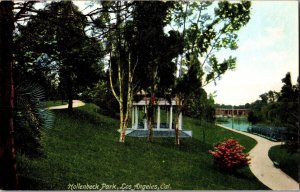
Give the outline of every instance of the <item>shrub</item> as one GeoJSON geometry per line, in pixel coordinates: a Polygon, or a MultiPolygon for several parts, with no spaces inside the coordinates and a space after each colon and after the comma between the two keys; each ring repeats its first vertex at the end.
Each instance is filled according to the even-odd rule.
{"type": "Polygon", "coordinates": [[[214,151],[209,151],[209,153],[213,156],[215,165],[220,168],[229,171],[234,171],[238,169],[246,166],[250,163],[250,159],[247,154],[243,152],[245,148],[244,147],[240,145],[238,141],[233,139],[229,139],[229,140],[222,142],[219,143],[214,146],[214,151]]]}
{"type": "Polygon", "coordinates": [[[24,82],[16,86],[15,91],[15,109],[14,113],[15,127],[15,143],[16,149],[20,154],[24,154],[28,157],[33,158],[37,158],[43,155],[42,146],[42,130],[46,130],[46,128],[51,128],[53,124],[54,120],[54,116],[52,112],[45,109],[45,102],[43,101],[45,98],[45,93],[43,88],[36,83],[24,81],[24,82]]]}

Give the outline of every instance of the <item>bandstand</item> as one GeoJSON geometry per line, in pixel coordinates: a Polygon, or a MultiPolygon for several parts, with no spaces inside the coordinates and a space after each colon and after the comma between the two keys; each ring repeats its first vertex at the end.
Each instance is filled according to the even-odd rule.
{"type": "MultiPolygon", "coordinates": [[[[155,106],[154,115],[155,117],[153,127],[153,137],[175,137],[175,125],[176,127],[175,119],[175,115],[174,111],[177,106],[175,100],[169,101],[163,99],[159,99],[155,101],[155,106]]],[[[137,102],[133,102],[132,114],[131,127],[126,129],[126,135],[131,136],[140,137],[144,137],[148,136],[148,124],[146,116],[146,110],[149,103],[149,98],[145,98],[137,102]]],[[[180,137],[192,137],[192,131],[183,130],[183,120],[182,113],[180,113],[179,118],[179,131],[180,137]]]]}

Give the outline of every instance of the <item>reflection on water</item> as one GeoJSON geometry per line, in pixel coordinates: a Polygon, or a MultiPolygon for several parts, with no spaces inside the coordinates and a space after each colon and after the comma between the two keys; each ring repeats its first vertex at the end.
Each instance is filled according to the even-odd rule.
{"type": "Polygon", "coordinates": [[[233,119],[233,124],[232,122],[232,118],[223,118],[221,119],[226,121],[227,122],[218,123],[226,127],[235,129],[240,131],[244,131],[247,132],[247,128],[249,127],[249,123],[246,118],[240,118],[236,117],[234,118],[233,119]]]}

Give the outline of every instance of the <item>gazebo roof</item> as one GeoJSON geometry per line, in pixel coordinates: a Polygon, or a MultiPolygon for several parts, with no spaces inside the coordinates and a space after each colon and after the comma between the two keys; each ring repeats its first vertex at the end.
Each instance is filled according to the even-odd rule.
{"type": "MultiPolygon", "coordinates": [[[[156,106],[171,106],[169,105],[175,106],[176,104],[176,102],[174,98],[173,100],[172,98],[171,103],[165,99],[160,98],[156,100],[155,103],[156,106]]],[[[149,102],[150,98],[149,97],[145,97],[145,98],[137,102],[134,101],[133,104],[133,106],[146,106],[149,102]]]]}

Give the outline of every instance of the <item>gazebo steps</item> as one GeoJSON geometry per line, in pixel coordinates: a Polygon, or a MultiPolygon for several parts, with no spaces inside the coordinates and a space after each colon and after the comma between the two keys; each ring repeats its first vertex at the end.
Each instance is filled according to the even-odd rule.
{"type": "MultiPolygon", "coordinates": [[[[128,136],[135,137],[147,137],[148,135],[148,130],[146,130],[130,129],[126,131],[126,135],[128,136]]],[[[175,130],[153,130],[153,137],[175,137],[175,130]]],[[[192,137],[192,131],[180,130],[179,132],[179,136],[182,138],[187,138],[192,137]]]]}

